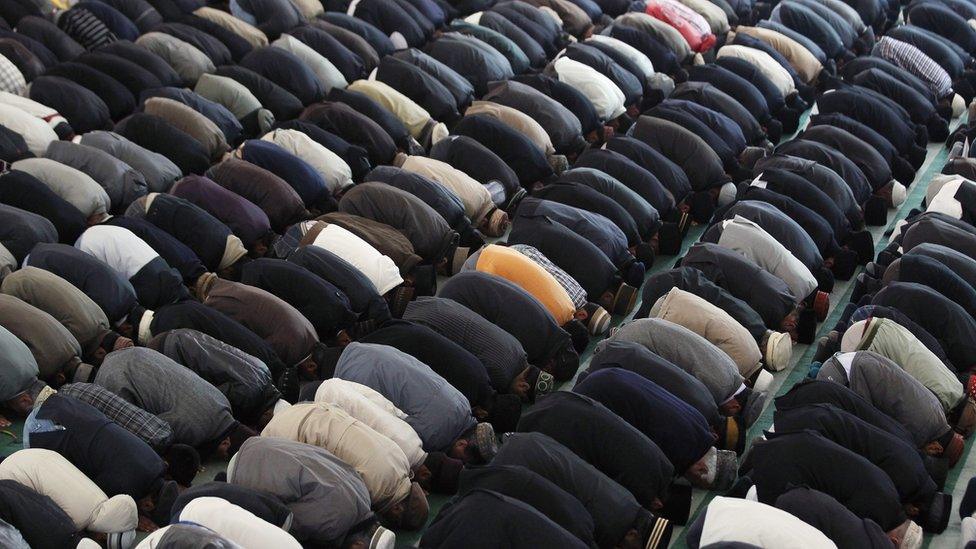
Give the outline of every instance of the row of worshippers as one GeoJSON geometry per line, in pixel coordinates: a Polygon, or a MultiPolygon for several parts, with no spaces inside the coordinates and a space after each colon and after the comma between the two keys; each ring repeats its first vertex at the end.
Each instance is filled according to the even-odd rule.
{"type": "MultiPolygon", "coordinates": [[[[951,496],[941,493],[948,471],[958,463],[974,424],[973,341],[976,325],[972,312],[976,295],[976,245],[971,196],[976,184],[965,177],[968,145],[965,128],[950,138],[950,145],[957,143],[942,173],[934,176],[925,191],[921,207],[897,223],[890,242],[858,277],[851,299],[833,330],[821,339],[808,378],[777,399],[773,425],[744,456],[738,485],[728,494],[740,499],[722,498],[712,503],[689,530],[690,546],[704,546],[715,540],[755,543],[760,530],[781,542],[828,547],[921,546],[923,532],[942,532],[950,519],[951,496]],[[741,516],[755,516],[760,528],[742,528],[741,516]]],[[[976,539],[973,527],[973,486],[971,482],[959,507],[963,523],[960,548],[976,539]]]]}

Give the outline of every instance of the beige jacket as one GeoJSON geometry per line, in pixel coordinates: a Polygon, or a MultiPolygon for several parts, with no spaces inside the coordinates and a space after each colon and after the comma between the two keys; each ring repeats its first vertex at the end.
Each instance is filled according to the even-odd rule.
{"type": "Polygon", "coordinates": [[[267,37],[262,31],[248,23],[224,11],[209,7],[201,7],[193,12],[194,15],[210,21],[239,36],[249,43],[253,48],[257,48],[267,46],[269,42],[267,37]]]}
{"type": "MultiPolygon", "coordinates": [[[[754,27],[738,26],[736,31],[759,39],[771,46],[785,57],[804,81],[809,84],[815,80],[823,69],[822,65],[812,53],[801,44],[793,39],[777,31],[760,27],[754,27]]],[[[732,40],[732,35],[727,39],[732,40]]]]}
{"type": "Polygon", "coordinates": [[[422,446],[422,442],[415,430],[403,420],[408,417],[381,394],[366,386],[353,382],[336,378],[332,378],[322,382],[312,400],[337,406],[350,415],[391,440],[399,446],[410,462],[411,468],[415,469],[424,463],[427,455],[422,446]]]}
{"type": "Polygon", "coordinates": [[[162,97],[151,97],[144,102],[144,113],[159,116],[197,140],[207,149],[211,159],[220,159],[230,148],[223,133],[215,123],[189,106],[174,100],[162,97]]]}
{"type": "Polygon", "coordinates": [[[407,96],[385,83],[377,80],[364,80],[360,79],[350,84],[348,90],[361,93],[372,99],[402,122],[415,140],[422,141],[422,137],[428,125],[432,123],[432,118],[426,110],[407,96]]]}
{"type": "Polygon", "coordinates": [[[762,355],[756,341],[744,327],[723,310],[696,295],[678,288],[673,288],[655,304],[651,312],[654,317],[666,320],[680,325],[700,335],[724,351],[736,364],[741,375],[745,378],[752,376],[761,366],[762,355]]]}
{"type": "Polygon", "coordinates": [[[262,432],[262,436],[288,439],[324,448],[354,468],[363,479],[369,491],[374,510],[382,513],[408,496],[411,488],[410,465],[402,450],[391,440],[336,406],[324,403],[302,403],[290,407],[276,414],[262,432]]]}
{"type": "Polygon", "coordinates": [[[547,157],[556,153],[550,137],[542,126],[528,115],[513,108],[488,101],[474,101],[466,111],[465,116],[477,114],[487,115],[497,119],[508,126],[524,135],[538,147],[547,157]]]}
{"type": "Polygon", "coordinates": [[[138,521],[138,513],[135,501],[129,495],[117,495],[110,498],[92,481],[64,457],[52,450],[32,448],[17,451],[0,463],[0,479],[16,481],[40,494],[51,498],[70,518],[78,531],[85,530],[103,533],[125,532],[136,528],[138,521]]]}
{"type": "Polygon", "coordinates": [[[406,156],[405,158],[398,156],[396,162],[400,162],[399,167],[424,176],[440,184],[456,195],[461,201],[464,206],[466,216],[470,218],[473,226],[478,226],[492,210],[495,206],[491,198],[490,192],[480,183],[463,172],[444,162],[432,158],[420,156],[406,156]]]}

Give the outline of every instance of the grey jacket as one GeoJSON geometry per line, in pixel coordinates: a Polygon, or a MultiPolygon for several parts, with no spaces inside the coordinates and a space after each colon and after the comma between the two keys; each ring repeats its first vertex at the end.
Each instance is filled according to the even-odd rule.
{"type": "Polygon", "coordinates": [[[149,192],[166,192],[175,181],[181,177],[182,173],[177,165],[163,155],[144,148],[116,133],[108,131],[92,131],[84,134],[81,138],[81,144],[101,150],[120,160],[142,174],[149,192]]]}
{"type": "Polygon", "coordinates": [[[111,211],[122,212],[132,201],[148,193],[147,181],[143,175],[123,161],[108,153],[97,148],[65,141],[55,141],[49,145],[46,157],[75,168],[89,175],[105,189],[111,201],[111,211]]]}
{"type": "Polygon", "coordinates": [[[854,353],[839,353],[826,360],[817,374],[817,378],[832,381],[848,387],[872,403],[876,408],[900,423],[910,432],[917,446],[921,447],[945,434],[950,428],[938,399],[923,385],[893,362],[871,351],[859,351],[854,353]],[[849,364],[849,371],[845,367],[845,363],[849,364]]]}
{"type": "Polygon", "coordinates": [[[684,327],[666,320],[655,318],[635,319],[625,324],[613,335],[598,344],[593,353],[598,354],[612,341],[629,341],[643,345],[656,354],[670,361],[702,382],[710,391],[717,404],[723,403],[734,396],[744,382],[737,366],[727,354],[701,336],[684,327]]]}
{"type": "Polygon", "coordinates": [[[244,443],[227,468],[228,482],[268,493],[286,504],[294,516],[290,532],[299,541],[329,546],[338,543],[352,527],[372,517],[370,496],[364,481],[353,468],[321,447],[272,437],[252,437],[244,443]]]}
{"type": "Polygon", "coordinates": [[[230,403],[219,390],[192,371],[162,354],[144,347],[133,347],[113,352],[106,356],[95,378],[94,382],[146,411],[156,415],[170,424],[174,433],[174,442],[197,446],[214,442],[226,435],[236,423],[231,413],[230,403]]]}

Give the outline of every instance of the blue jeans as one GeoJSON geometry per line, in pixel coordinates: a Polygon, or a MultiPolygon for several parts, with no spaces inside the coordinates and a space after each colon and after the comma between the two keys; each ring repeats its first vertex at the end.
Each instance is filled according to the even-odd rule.
{"type": "Polygon", "coordinates": [[[48,419],[39,419],[35,416],[41,407],[36,407],[31,412],[26,419],[23,434],[23,444],[24,448],[30,448],[29,438],[31,433],[40,433],[56,431],[65,429],[63,426],[59,425],[48,419]]]}

